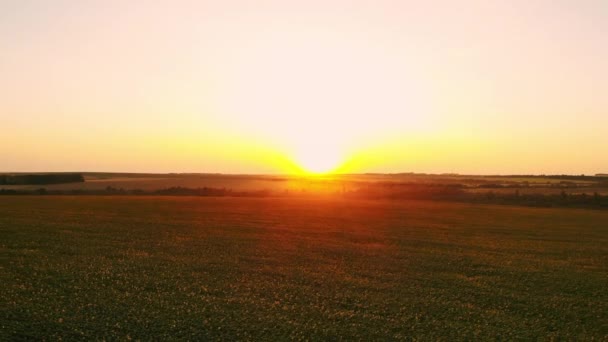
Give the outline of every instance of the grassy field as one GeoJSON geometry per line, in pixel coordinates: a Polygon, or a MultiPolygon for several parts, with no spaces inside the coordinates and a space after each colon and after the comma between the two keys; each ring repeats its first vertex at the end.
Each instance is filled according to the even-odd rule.
{"type": "Polygon", "coordinates": [[[5,196],[0,199],[0,340],[29,339],[228,339],[274,340],[281,339],[383,340],[404,339],[441,340],[482,339],[608,339],[608,212],[570,209],[543,209],[418,201],[391,202],[336,199],[258,198],[5,196]]]}

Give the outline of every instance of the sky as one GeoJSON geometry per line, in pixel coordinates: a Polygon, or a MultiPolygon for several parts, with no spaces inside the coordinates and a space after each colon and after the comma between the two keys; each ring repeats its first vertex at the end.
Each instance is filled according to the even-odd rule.
{"type": "Polygon", "coordinates": [[[608,0],[423,1],[243,1],[128,1],[7,0],[0,2],[0,172],[67,171],[278,173],[307,171],[366,172],[407,172],[489,174],[583,174],[608,173],[608,0]]]}

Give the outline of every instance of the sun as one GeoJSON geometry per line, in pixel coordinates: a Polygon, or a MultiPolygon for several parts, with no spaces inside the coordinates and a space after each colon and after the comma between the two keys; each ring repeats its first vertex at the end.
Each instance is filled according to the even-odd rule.
{"type": "Polygon", "coordinates": [[[342,157],[338,150],[330,146],[319,144],[311,144],[298,150],[295,156],[295,160],[304,174],[320,175],[327,174],[335,171],[339,168],[342,161],[342,157]]]}

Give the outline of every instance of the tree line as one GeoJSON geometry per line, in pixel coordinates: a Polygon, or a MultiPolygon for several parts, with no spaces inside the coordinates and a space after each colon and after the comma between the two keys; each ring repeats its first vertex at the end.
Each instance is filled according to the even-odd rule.
{"type": "Polygon", "coordinates": [[[74,173],[52,173],[50,174],[20,174],[0,175],[0,185],[44,185],[53,184],[72,183],[85,182],[84,178],[82,174],[74,173]]]}

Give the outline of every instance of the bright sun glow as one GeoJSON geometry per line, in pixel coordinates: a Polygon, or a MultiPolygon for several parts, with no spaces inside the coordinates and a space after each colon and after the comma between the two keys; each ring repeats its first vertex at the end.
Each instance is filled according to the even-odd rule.
{"type": "Polygon", "coordinates": [[[341,170],[346,159],[366,144],[375,144],[398,131],[400,136],[406,133],[423,131],[429,126],[425,108],[424,86],[417,81],[416,73],[408,67],[408,62],[394,57],[382,43],[370,49],[370,42],[362,43],[356,36],[337,36],[328,31],[295,26],[288,33],[263,31],[251,36],[240,52],[221,63],[229,68],[213,89],[217,92],[214,112],[221,114],[226,126],[254,133],[296,165],[297,172],[320,174],[341,170]]]}
{"type": "Polygon", "coordinates": [[[336,170],[342,161],[343,157],[336,149],[329,146],[324,146],[321,144],[311,144],[311,145],[301,148],[295,153],[295,161],[302,169],[305,173],[314,174],[325,174],[336,170]]]}

